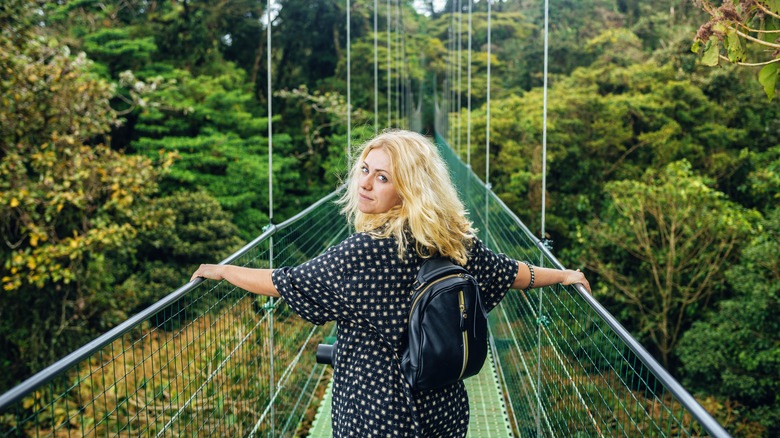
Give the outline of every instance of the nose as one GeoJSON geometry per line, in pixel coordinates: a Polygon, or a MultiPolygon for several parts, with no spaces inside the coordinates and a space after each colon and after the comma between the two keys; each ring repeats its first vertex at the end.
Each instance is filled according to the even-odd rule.
{"type": "Polygon", "coordinates": [[[359,186],[363,189],[369,192],[372,188],[372,178],[370,178],[370,175],[366,174],[361,174],[359,181],[359,186]]]}

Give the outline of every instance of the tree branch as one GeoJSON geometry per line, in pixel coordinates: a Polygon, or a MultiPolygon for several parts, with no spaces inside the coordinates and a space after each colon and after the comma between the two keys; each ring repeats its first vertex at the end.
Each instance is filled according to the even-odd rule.
{"type": "Polygon", "coordinates": [[[758,44],[763,45],[769,47],[780,49],[780,44],[776,44],[770,43],[767,42],[751,36],[740,31],[731,26],[726,26],[730,29],[734,30],[738,35],[743,37],[758,44]]]}
{"type": "MultiPolygon", "coordinates": [[[[772,60],[764,62],[758,63],[746,63],[738,61],[739,62],[735,62],[736,65],[745,66],[762,66],[774,63],[776,63],[780,62],[780,58],[777,58],[772,60]]],[[[729,62],[731,62],[731,60],[727,57],[723,55],[719,54],[718,53],[719,58],[725,60],[729,62]]]]}
{"type": "Polygon", "coordinates": [[[776,18],[780,19],[780,15],[776,14],[764,6],[759,2],[758,1],[754,3],[754,4],[766,14],[776,18]]]}

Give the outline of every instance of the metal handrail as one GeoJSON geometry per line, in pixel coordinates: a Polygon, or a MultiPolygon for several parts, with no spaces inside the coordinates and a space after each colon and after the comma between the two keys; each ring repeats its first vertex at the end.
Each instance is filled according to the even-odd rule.
{"type": "MultiPolygon", "coordinates": [[[[703,408],[687,390],[638,342],[622,324],[580,284],[575,284],[575,288],[580,296],[607,324],[638,358],[667,388],[703,427],[712,437],[725,438],[732,437],[723,427],[707,410],[703,408]]],[[[536,237],[516,215],[493,191],[489,190],[490,194],[503,208],[523,229],[526,234],[531,237],[536,246],[557,269],[565,269],[564,265],[556,258],[542,241],[536,237]]],[[[484,185],[481,180],[476,179],[479,183],[484,185]]]]}
{"type": "MultiPolygon", "coordinates": [[[[203,282],[204,278],[196,278],[172,292],[163,298],[101,335],[20,383],[0,396],[0,413],[36,389],[46,384],[67,370],[127,333],[140,324],[176,301],[203,282]]],[[[307,208],[278,225],[271,224],[255,239],[219,263],[221,265],[232,263],[239,258],[244,255],[259,243],[294,223],[314,209],[333,198],[343,189],[343,185],[307,208]]]]}

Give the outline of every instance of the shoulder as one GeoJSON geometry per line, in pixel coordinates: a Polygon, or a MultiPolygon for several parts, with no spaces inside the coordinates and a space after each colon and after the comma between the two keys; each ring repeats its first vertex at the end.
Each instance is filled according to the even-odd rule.
{"type": "Polygon", "coordinates": [[[328,252],[344,253],[349,254],[355,253],[360,254],[368,250],[373,252],[386,250],[389,248],[394,248],[396,244],[394,238],[379,238],[373,237],[369,234],[364,232],[360,232],[351,235],[335,246],[330,248],[328,252]]]}
{"type": "Polygon", "coordinates": [[[367,233],[363,232],[359,232],[351,235],[342,241],[337,245],[333,248],[342,248],[351,249],[373,245],[374,239],[367,233]]]}
{"type": "Polygon", "coordinates": [[[478,238],[474,237],[468,246],[468,261],[465,267],[470,270],[494,270],[504,264],[512,265],[513,260],[504,254],[495,252],[489,248],[478,238]]]}
{"type": "Polygon", "coordinates": [[[470,261],[483,255],[486,251],[490,251],[484,244],[477,236],[473,236],[473,238],[465,243],[466,248],[468,252],[468,257],[469,261],[470,261]]]}

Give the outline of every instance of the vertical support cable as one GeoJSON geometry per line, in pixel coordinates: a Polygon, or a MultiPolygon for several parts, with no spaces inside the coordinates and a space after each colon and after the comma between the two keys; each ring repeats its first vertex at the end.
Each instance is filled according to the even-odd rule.
{"type": "Polygon", "coordinates": [[[269,186],[269,222],[273,225],[273,203],[272,162],[272,88],[271,71],[272,73],[271,58],[271,0],[267,0],[267,73],[267,102],[268,124],[268,164],[269,186]]]}
{"type": "Polygon", "coordinates": [[[401,15],[400,0],[396,0],[396,25],[395,46],[396,82],[395,80],[396,102],[396,111],[395,126],[400,128],[400,78],[401,74],[400,45],[400,17],[401,15]]]}
{"type": "Polygon", "coordinates": [[[451,96],[449,117],[448,118],[450,122],[450,137],[449,142],[451,147],[456,146],[453,142],[456,133],[455,130],[457,126],[455,122],[456,93],[456,89],[455,54],[455,17],[456,5],[455,0],[451,1],[450,34],[450,48],[451,62],[450,66],[451,70],[450,87],[450,98],[451,96]]]}
{"type": "Polygon", "coordinates": [[[489,176],[490,152],[490,131],[491,75],[491,14],[491,6],[492,0],[487,0],[488,13],[487,36],[487,70],[486,103],[486,148],[485,171],[485,185],[486,189],[485,200],[485,216],[486,242],[489,242],[488,238],[490,234],[489,221],[489,194],[491,187],[489,176]]]}
{"type": "MultiPolygon", "coordinates": [[[[547,123],[547,88],[548,54],[549,14],[549,1],[545,0],[544,39],[543,106],[543,145],[542,168],[542,176],[541,237],[543,242],[545,239],[545,214],[546,192],[546,157],[547,123]]],[[[541,421],[540,414],[542,407],[541,369],[542,339],[542,326],[541,319],[544,318],[543,312],[544,288],[539,288],[539,298],[538,311],[537,315],[540,320],[537,324],[537,414],[536,423],[537,427],[537,436],[541,436],[541,421]]],[[[544,261],[544,256],[541,252],[539,265],[543,267],[544,261]]]]}
{"type": "MultiPolygon", "coordinates": [[[[271,59],[271,30],[272,26],[271,15],[271,0],[267,0],[266,8],[267,16],[267,76],[268,148],[268,167],[269,189],[269,224],[273,224],[273,195],[272,142],[272,81],[271,76],[272,70],[271,59]]],[[[270,316],[268,325],[269,333],[269,360],[270,370],[269,374],[270,386],[270,391],[272,395],[275,390],[274,361],[274,331],[273,322],[274,318],[270,316]]],[[[273,251],[274,245],[272,236],[269,240],[269,268],[273,270],[273,251]]],[[[272,404],[270,417],[271,425],[271,432],[270,436],[273,438],[275,434],[275,426],[274,422],[275,416],[274,410],[272,404]]],[[[267,306],[272,310],[274,305],[272,296],[267,298],[267,306]]]]}
{"type": "Polygon", "coordinates": [[[391,5],[390,0],[387,0],[387,70],[387,128],[390,128],[392,124],[391,119],[392,110],[391,103],[391,5]]]}
{"type": "Polygon", "coordinates": [[[470,158],[471,123],[471,74],[472,61],[471,57],[472,43],[472,1],[470,0],[468,2],[468,53],[467,76],[467,151],[467,167],[471,169],[470,158]]]}
{"type": "Polygon", "coordinates": [[[545,5],[544,58],[543,87],[543,145],[542,168],[542,179],[541,232],[540,238],[544,241],[546,239],[545,234],[545,221],[546,199],[546,158],[547,136],[547,112],[548,90],[548,54],[549,20],[549,0],[545,0],[545,5]]]}
{"type": "MultiPolygon", "coordinates": [[[[454,45],[453,40],[453,27],[451,22],[448,31],[448,50],[447,57],[448,61],[447,68],[447,84],[448,86],[446,90],[447,98],[446,112],[447,126],[447,141],[452,148],[452,130],[453,126],[452,119],[452,106],[454,101],[453,94],[454,89],[453,84],[454,70],[453,66],[454,60],[453,49],[454,45]]],[[[454,16],[454,12],[452,13],[450,21],[452,21],[452,17],[454,16]]]]}
{"type": "Polygon", "coordinates": [[[351,47],[351,41],[350,4],[350,0],[346,0],[346,17],[347,33],[346,40],[347,62],[347,138],[347,151],[346,155],[347,159],[347,167],[351,161],[351,53],[350,55],[351,47]]]}
{"type": "Polygon", "coordinates": [[[408,88],[406,82],[406,64],[405,41],[405,36],[403,20],[400,10],[400,0],[399,1],[399,61],[400,77],[399,82],[400,86],[399,91],[401,93],[399,98],[400,102],[399,108],[400,120],[399,127],[403,129],[407,129],[407,119],[408,103],[407,94],[408,88]]]}
{"type": "Polygon", "coordinates": [[[402,20],[402,53],[404,77],[404,97],[405,119],[405,129],[411,129],[412,117],[413,113],[412,111],[414,106],[412,88],[412,82],[409,67],[409,61],[407,52],[405,26],[403,24],[403,17],[402,20]]]}
{"type": "Polygon", "coordinates": [[[461,95],[462,73],[462,57],[461,53],[462,41],[462,0],[458,0],[458,13],[457,52],[457,66],[458,70],[457,74],[458,78],[457,83],[457,151],[459,158],[461,155],[461,105],[462,99],[461,95]]]}
{"type": "Polygon", "coordinates": [[[405,61],[404,65],[405,67],[406,85],[407,107],[407,125],[408,129],[412,129],[412,125],[414,113],[415,105],[413,89],[413,82],[410,69],[409,62],[409,57],[407,53],[406,39],[404,37],[404,51],[405,55],[404,57],[405,61]]]}
{"type": "Polygon", "coordinates": [[[378,132],[378,29],[377,22],[378,18],[377,9],[377,0],[374,0],[374,71],[374,111],[375,115],[374,132],[375,136],[378,132]]]}

